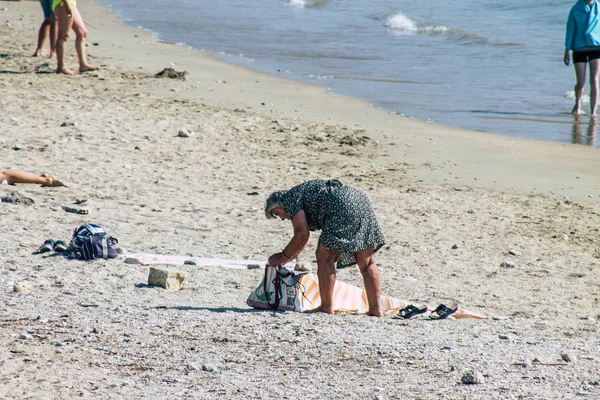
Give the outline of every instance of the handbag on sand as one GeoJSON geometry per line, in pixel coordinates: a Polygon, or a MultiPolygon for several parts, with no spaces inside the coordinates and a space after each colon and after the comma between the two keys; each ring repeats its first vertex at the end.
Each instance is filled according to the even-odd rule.
{"type": "Polygon", "coordinates": [[[281,266],[274,267],[266,265],[263,279],[259,286],[250,294],[247,300],[247,304],[251,307],[285,311],[295,311],[299,312],[304,311],[301,302],[305,290],[301,282],[301,280],[306,273],[295,273],[281,266]]]}

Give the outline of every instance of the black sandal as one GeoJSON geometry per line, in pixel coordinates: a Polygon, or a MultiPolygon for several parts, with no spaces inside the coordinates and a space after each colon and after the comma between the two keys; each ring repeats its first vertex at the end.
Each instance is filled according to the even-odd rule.
{"type": "Polygon", "coordinates": [[[427,310],[427,306],[425,305],[421,305],[415,306],[411,304],[409,304],[409,305],[399,310],[398,313],[395,318],[400,319],[408,319],[416,315],[418,315],[426,312],[427,310]]]}
{"type": "Polygon", "coordinates": [[[435,320],[445,319],[449,316],[454,313],[458,310],[458,304],[454,303],[453,303],[448,306],[444,305],[445,304],[440,304],[429,316],[430,319],[435,320]]]}
{"type": "Polygon", "coordinates": [[[39,253],[43,253],[52,251],[54,247],[54,242],[52,239],[48,239],[44,241],[44,242],[37,251],[39,253]]]}
{"type": "Polygon", "coordinates": [[[65,252],[67,249],[67,245],[64,241],[60,240],[59,240],[55,242],[54,247],[54,251],[57,252],[65,252]]]}

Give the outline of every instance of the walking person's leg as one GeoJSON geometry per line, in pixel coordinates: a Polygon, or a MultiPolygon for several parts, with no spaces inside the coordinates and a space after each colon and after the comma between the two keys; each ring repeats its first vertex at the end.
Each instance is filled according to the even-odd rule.
{"type": "Polygon", "coordinates": [[[50,52],[49,57],[52,58],[56,57],[57,53],[56,52],[56,46],[58,29],[57,28],[57,21],[56,17],[53,13],[49,18],[50,23],[49,34],[50,48],[50,52]]]}
{"type": "Polygon", "coordinates": [[[598,100],[598,83],[600,72],[600,59],[594,59],[589,61],[590,79],[589,77],[590,90],[590,107],[591,116],[596,116],[596,112],[598,100]]]}
{"type": "Polygon", "coordinates": [[[42,56],[43,48],[50,29],[50,21],[46,17],[39,28],[38,36],[37,47],[33,55],[35,57],[37,57],[42,56]]]}
{"type": "Polygon", "coordinates": [[[85,46],[88,31],[86,27],[82,17],[79,11],[76,7],[71,7],[73,23],[72,27],[76,35],[75,44],[79,62],[79,71],[81,72],[92,71],[97,69],[97,67],[92,65],[88,64],[86,55],[85,46]]]}
{"type": "Polygon", "coordinates": [[[576,76],[576,83],[574,87],[575,97],[575,104],[571,112],[574,114],[582,114],[581,102],[585,84],[586,72],[586,62],[578,62],[574,64],[576,76]]]}
{"type": "Polygon", "coordinates": [[[61,4],[62,5],[57,6],[54,11],[57,19],[57,25],[58,29],[56,46],[57,60],[57,68],[56,72],[71,75],[75,74],[75,72],[65,67],[65,60],[66,44],[68,40],[70,31],[73,25],[73,19],[69,15],[65,6],[61,4]]]}
{"type": "Polygon", "coordinates": [[[355,253],[356,261],[362,275],[369,305],[369,310],[368,315],[379,317],[383,315],[381,304],[381,285],[379,272],[375,262],[373,248],[368,248],[355,253]]]}

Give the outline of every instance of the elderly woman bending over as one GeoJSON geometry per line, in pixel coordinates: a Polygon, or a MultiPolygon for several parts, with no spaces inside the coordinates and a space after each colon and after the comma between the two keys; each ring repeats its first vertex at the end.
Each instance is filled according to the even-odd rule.
{"type": "Polygon", "coordinates": [[[318,230],[322,231],[316,252],[321,303],[320,311],[333,314],[333,293],[336,277],[336,268],[342,268],[357,264],[363,277],[369,308],[368,314],[374,316],[382,316],[380,297],[381,292],[379,272],[375,263],[374,253],[384,245],[384,238],[377,221],[369,199],[358,189],[346,186],[337,180],[311,180],[287,190],[274,192],[268,198],[265,205],[265,211],[267,218],[291,219],[294,231],[294,236],[282,251],[269,257],[268,264],[272,266],[282,265],[294,258],[302,251],[309,239],[310,231],[318,230]]]}

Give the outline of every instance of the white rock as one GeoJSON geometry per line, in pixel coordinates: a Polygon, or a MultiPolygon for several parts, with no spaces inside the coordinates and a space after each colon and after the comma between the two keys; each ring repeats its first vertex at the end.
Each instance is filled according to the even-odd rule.
{"type": "Polygon", "coordinates": [[[33,285],[30,282],[26,281],[21,281],[23,282],[18,282],[14,284],[13,289],[14,292],[23,293],[29,292],[33,289],[33,285]]]}
{"type": "Polygon", "coordinates": [[[171,291],[176,291],[182,288],[185,277],[185,273],[181,272],[173,271],[151,267],[149,271],[148,280],[148,285],[153,286],[159,286],[171,291]]]}

